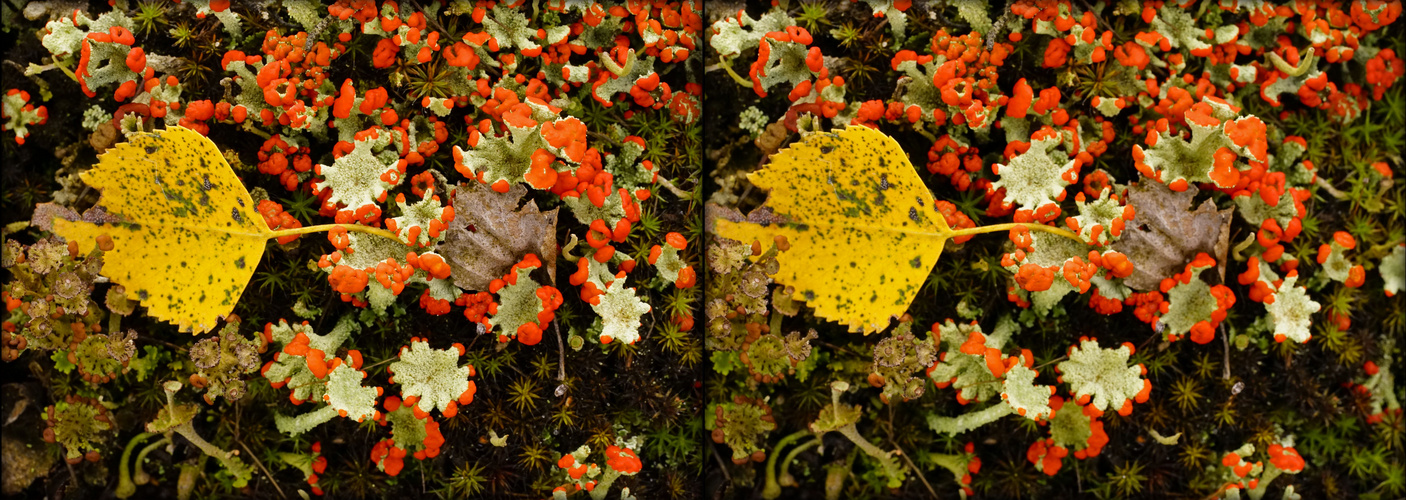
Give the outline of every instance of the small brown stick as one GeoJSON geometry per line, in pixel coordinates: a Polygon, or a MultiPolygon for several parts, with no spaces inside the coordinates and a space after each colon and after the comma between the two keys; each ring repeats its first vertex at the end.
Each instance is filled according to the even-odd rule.
{"type": "Polygon", "coordinates": [[[268,478],[279,493],[281,498],[287,498],[286,494],[283,491],[267,468],[262,463],[258,456],[240,440],[236,439],[236,441],[249,455],[255,462],[258,467],[268,478]]]}
{"type": "Polygon", "coordinates": [[[908,455],[898,444],[893,434],[893,426],[892,422],[893,416],[893,403],[888,406],[888,421],[885,427],[886,432],[893,446],[903,460],[926,487],[934,499],[938,499],[939,497],[935,490],[927,480],[922,471],[918,469],[908,456],[908,455]]]}
{"type": "Polygon", "coordinates": [[[566,375],[564,367],[564,342],[560,333],[559,322],[557,321],[553,321],[553,325],[559,345],[559,366],[558,381],[564,381],[566,375]]]}

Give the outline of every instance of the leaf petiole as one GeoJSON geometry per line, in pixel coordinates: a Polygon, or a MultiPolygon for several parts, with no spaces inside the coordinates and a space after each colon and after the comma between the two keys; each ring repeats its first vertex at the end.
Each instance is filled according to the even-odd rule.
{"type": "Polygon", "coordinates": [[[349,231],[370,234],[392,239],[399,239],[398,235],[387,230],[381,228],[352,224],[324,224],[319,225],[273,231],[267,234],[270,239],[286,236],[306,234],[328,231],[337,227],[341,227],[349,231]]]}
{"type": "Polygon", "coordinates": [[[750,88],[752,85],[751,81],[740,76],[731,66],[732,58],[722,57],[719,63],[713,67],[723,69],[736,82],[741,86],[745,88],[750,88]]]}
{"type": "Polygon", "coordinates": [[[1079,235],[1068,230],[1042,224],[1028,223],[1002,223],[955,230],[951,230],[947,236],[951,238],[960,236],[971,235],[1009,230],[1018,227],[1024,227],[1030,230],[1041,231],[1062,236],[1082,242],[1085,242],[1079,235]]]}

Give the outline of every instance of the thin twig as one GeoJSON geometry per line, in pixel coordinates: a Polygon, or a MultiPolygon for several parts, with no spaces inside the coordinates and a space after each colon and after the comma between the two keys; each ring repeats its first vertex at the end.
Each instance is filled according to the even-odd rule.
{"type": "Polygon", "coordinates": [[[559,321],[553,321],[554,330],[559,343],[559,368],[558,381],[564,381],[565,375],[564,346],[564,342],[560,332],[559,321]]]}
{"type": "Polygon", "coordinates": [[[720,466],[719,468],[723,473],[729,484],[732,482],[732,479],[726,463],[717,452],[712,442],[709,442],[708,447],[710,452],[718,462],[720,466]]]}
{"type": "Polygon", "coordinates": [[[904,462],[910,467],[928,490],[934,499],[938,499],[939,497],[935,490],[927,480],[924,475],[914,464],[905,452],[895,443],[894,446],[899,453],[904,462]]]}
{"type": "Polygon", "coordinates": [[[997,34],[1004,29],[1008,19],[1012,16],[1011,7],[1015,0],[1007,0],[1001,12],[1002,13],[993,23],[993,25],[986,37],[984,46],[987,51],[991,50],[997,38],[997,34]]]}
{"type": "Polygon", "coordinates": [[[1137,348],[1138,351],[1142,351],[1155,339],[1161,337],[1161,334],[1154,331],[1152,335],[1151,335],[1140,345],[1137,348]]]}
{"type": "MultiPolygon", "coordinates": [[[[427,21],[437,30],[443,33],[445,37],[453,35],[452,33],[437,22],[438,13],[432,12],[428,16],[424,16],[427,21]]],[[[424,8],[420,6],[416,0],[410,0],[410,4],[418,11],[425,12],[424,8]]]]}
{"type": "MultiPolygon", "coordinates": [[[[1096,25],[1106,30],[1111,30],[1111,26],[1096,12],[1092,5],[1089,4],[1087,0],[1081,0],[1080,2],[1087,12],[1093,13],[1096,21],[1096,25]]],[[[1009,5],[1005,12],[1010,12],[1009,5]]]]}
{"type": "Polygon", "coordinates": [[[826,345],[825,346],[835,350],[839,350],[856,356],[862,356],[862,355],[854,351],[847,348],[828,343],[828,342],[817,340],[820,344],[826,345]]]}
{"type": "Polygon", "coordinates": [[[72,481],[75,486],[80,484],[73,469],[73,465],[66,460],[64,461],[72,481]]]}
{"type": "Polygon", "coordinates": [[[324,30],[330,25],[333,19],[330,15],[329,17],[324,18],[313,28],[311,33],[308,34],[303,50],[306,52],[312,52],[313,47],[324,30]]]}
{"type": "Polygon", "coordinates": [[[926,487],[934,499],[938,499],[939,497],[935,490],[927,480],[922,471],[918,469],[898,443],[893,434],[893,426],[892,422],[893,416],[893,404],[888,404],[888,420],[885,429],[890,441],[903,460],[926,487]]]}
{"type": "Polygon", "coordinates": [[[708,69],[717,68],[723,69],[736,83],[745,88],[751,88],[752,85],[750,80],[742,78],[731,66],[732,58],[720,57],[720,62],[708,69]]]}
{"type": "Polygon", "coordinates": [[[1207,496],[1202,499],[1205,500],[1211,500],[1216,498],[1220,496],[1222,492],[1223,492],[1228,488],[1226,487],[1235,483],[1230,483],[1219,488],[1214,492],[1207,496]]]}
{"type": "Polygon", "coordinates": [[[243,126],[243,130],[252,133],[261,137],[266,140],[271,138],[271,135],[267,132],[264,131],[253,125],[253,121],[246,121],[243,126]]]}
{"type": "Polygon", "coordinates": [[[279,493],[281,498],[288,498],[272,475],[255,453],[240,440],[236,439],[235,441],[244,449],[255,462],[258,467],[262,470],[279,493]]]}
{"type": "Polygon", "coordinates": [[[1219,328],[1224,346],[1224,362],[1223,379],[1228,380],[1231,376],[1229,361],[1230,348],[1229,343],[1228,334],[1224,323],[1222,323],[1219,328]]]}
{"type": "Polygon", "coordinates": [[[1076,481],[1077,487],[1079,492],[1083,492],[1082,479],[1082,475],[1081,466],[1080,468],[1076,462],[1074,468],[1076,475],[1076,481]]]}
{"type": "Polygon", "coordinates": [[[364,367],[362,371],[369,373],[371,369],[388,363],[396,359],[396,357],[389,357],[387,358],[372,364],[364,367]]]}
{"type": "Polygon", "coordinates": [[[1335,198],[1341,200],[1350,197],[1350,195],[1337,189],[1321,176],[1314,179],[1315,184],[1326,191],[1335,198]]]}
{"type": "Polygon", "coordinates": [[[667,177],[659,176],[656,180],[661,185],[666,188],[679,198],[683,200],[693,200],[692,193],[683,190],[675,186],[667,177]]]}
{"type": "Polygon", "coordinates": [[[1038,370],[1055,363],[1063,360],[1067,358],[1067,354],[1053,359],[1033,368],[1036,370],[1038,370]]]}
{"type": "Polygon", "coordinates": [[[158,343],[165,345],[168,347],[175,349],[181,352],[187,352],[188,349],[164,340],[151,338],[149,337],[139,336],[137,339],[149,342],[158,343]]]}

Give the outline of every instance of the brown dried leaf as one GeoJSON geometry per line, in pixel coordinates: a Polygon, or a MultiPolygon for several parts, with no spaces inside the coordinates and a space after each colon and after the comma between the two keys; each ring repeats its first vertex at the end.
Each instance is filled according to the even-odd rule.
{"type": "Polygon", "coordinates": [[[785,141],[790,135],[790,131],[781,121],[770,124],[766,127],[761,135],[754,141],[755,145],[763,151],[765,155],[769,156],[777,153],[785,141]]]}
{"type": "Polygon", "coordinates": [[[1127,255],[1137,270],[1124,281],[1132,288],[1144,291],[1157,289],[1163,279],[1183,271],[1186,265],[1199,253],[1204,252],[1216,258],[1222,273],[1229,242],[1229,227],[1234,209],[1217,210],[1213,200],[1205,200],[1194,211],[1190,210],[1192,202],[1198,191],[1193,185],[1183,192],[1174,192],[1160,182],[1142,182],[1129,188],[1127,196],[1130,204],[1135,208],[1136,216],[1121,239],[1113,245],[1114,249],[1127,255]]]}
{"type": "Polygon", "coordinates": [[[448,224],[447,237],[437,250],[448,259],[455,285],[466,290],[487,291],[492,280],[501,278],[527,253],[537,254],[547,269],[553,283],[557,258],[556,227],[558,208],[542,213],[531,199],[519,209],[518,204],[526,192],[526,188],[516,184],[506,193],[498,193],[476,183],[468,183],[459,188],[453,202],[456,218],[448,224]]]}
{"type": "Polygon", "coordinates": [[[89,137],[88,141],[90,146],[100,154],[110,148],[122,139],[122,133],[114,122],[109,121],[101,124],[89,137]]]}

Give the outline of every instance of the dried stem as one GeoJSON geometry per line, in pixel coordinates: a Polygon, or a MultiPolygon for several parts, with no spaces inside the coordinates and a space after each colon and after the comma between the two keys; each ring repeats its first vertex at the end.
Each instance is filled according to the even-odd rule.
{"type": "Polygon", "coordinates": [[[383,237],[391,239],[396,239],[400,238],[396,234],[384,229],[368,226],[353,224],[325,224],[319,225],[273,231],[269,233],[269,238],[276,238],[286,236],[306,234],[328,231],[334,228],[340,227],[352,232],[359,232],[383,237]]]}
{"type": "Polygon", "coordinates": [[[899,445],[893,433],[893,412],[894,405],[890,404],[888,407],[888,418],[885,427],[886,432],[890,441],[898,454],[929,491],[933,499],[938,499],[939,495],[927,480],[924,474],[911,460],[908,455],[899,445]]]}
{"type": "Polygon", "coordinates": [[[553,325],[559,346],[559,366],[558,381],[564,381],[566,374],[565,375],[564,342],[560,332],[559,321],[553,321],[553,325]]]}
{"type": "Polygon", "coordinates": [[[727,74],[731,76],[734,81],[745,88],[752,88],[752,82],[742,77],[731,68],[732,58],[720,57],[720,62],[712,68],[722,68],[727,74]]]}
{"type": "Polygon", "coordinates": [[[283,491],[274,477],[264,465],[255,453],[246,445],[242,441],[236,440],[236,441],[249,455],[255,462],[258,467],[266,476],[274,486],[279,493],[281,498],[287,498],[286,494],[283,491]]]}
{"type": "Polygon", "coordinates": [[[664,176],[660,176],[656,179],[658,183],[669,190],[677,197],[683,200],[692,200],[693,198],[692,193],[684,191],[676,186],[664,176]]]}
{"type": "Polygon", "coordinates": [[[1028,223],[1004,223],[953,230],[946,235],[950,238],[961,236],[1003,231],[1009,230],[1018,227],[1025,227],[1026,229],[1045,232],[1069,238],[1081,242],[1085,241],[1077,234],[1068,230],[1042,224],[1028,223]]]}

